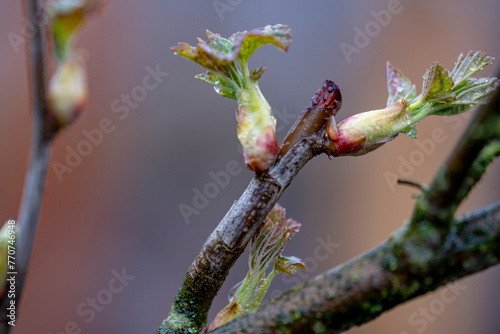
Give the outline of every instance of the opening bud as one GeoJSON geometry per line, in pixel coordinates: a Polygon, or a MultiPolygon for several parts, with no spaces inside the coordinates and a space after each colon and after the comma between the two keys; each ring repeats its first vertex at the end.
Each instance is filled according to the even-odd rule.
{"type": "Polygon", "coordinates": [[[327,128],[327,132],[329,137],[334,143],[338,154],[342,156],[347,155],[353,155],[357,156],[365,154],[376,149],[385,143],[393,139],[401,132],[410,132],[410,128],[412,124],[412,113],[407,102],[404,98],[402,101],[393,103],[383,109],[368,111],[353,116],[343,121],[336,125],[334,121],[330,121],[327,128]]]}

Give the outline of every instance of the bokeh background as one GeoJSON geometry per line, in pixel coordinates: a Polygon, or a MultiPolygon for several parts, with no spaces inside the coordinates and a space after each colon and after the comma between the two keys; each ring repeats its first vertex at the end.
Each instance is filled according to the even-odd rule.
{"type": "MultiPolygon", "coordinates": [[[[234,101],[217,96],[209,85],[192,78],[203,69],[173,54],[168,48],[181,41],[192,43],[208,29],[226,35],[268,24],[285,23],[292,28],[293,43],[287,55],[269,45],[257,50],[250,65],[269,67],[259,85],[278,116],[279,138],[283,138],[293,121],[325,79],[333,79],[342,89],[343,105],[338,121],[353,114],[386,106],[385,63],[389,59],[420,87],[424,71],[437,59],[449,70],[460,53],[478,49],[500,58],[500,44],[498,39],[500,2],[492,0],[401,0],[398,10],[361,51],[351,55],[349,63],[339,47],[342,42],[354,45],[355,30],[374,20],[372,11],[386,10],[391,1],[211,1],[146,1],[114,0],[84,29],[77,46],[87,50],[91,93],[88,105],[80,120],[57,137],[50,159],[65,164],[68,147],[74,149],[84,138],[83,132],[98,128],[101,120],[108,117],[115,127],[71,172],[63,174],[61,183],[53,169],[49,167],[42,210],[27,285],[14,334],[37,333],[66,333],[68,322],[75,322],[83,333],[154,333],[166,315],[188,268],[206,238],[253,177],[244,165],[235,133],[234,101]],[[236,161],[241,170],[188,224],[179,211],[179,204],[193,205],[194,189],[201,189],[213,180],[208,173],[224,171],[229,161],[236,161]],[[148,68],[157,66],[170,75],[123,119],[111,109],[112,102],[141,85],[148,68]],[[136,277],[88,322],[77,311],[78,306],[107,289],[115,269],[136,277]]],[[[411,215],[414,188],[389,185],[386,172],[397,174],[403,159],[417,161],[409,177],[428,183],[445,160],[470,120],[467,116],[450,119],[428,117],[417,126],[420,141],[432,139],[432,130],[441,129],[448,138],[422,159],[416,141],[401,135],[397,140],[367,156],[356,158],[316,158],[305,167],[279,202],[288,209],[288,215],[304,225],[285,250],[285,254],[298,256],[308,261],[309,269],[299,279],[309,278],[379,245],[411,215]],[[337,244],[333,252],[327,259],[313,257],[320,238],[337,244]]],[[[20,0],[1,0],[0,5],[0,190],[0,221],[16,217],[22,193],[31,139],[31,114],[26,52],[22,44],[17,51],[9,41],[8,33],[23,34],[24,16],[20,0]]],[[[491,334],[500,332],[499,266],[461,281],[461,295],[441,309],[441,290],[402,305],[366,325],[350,330],[350,334],[476,333],[491,334]],[[423,309],[431,307],[430,317],[422,325],[423,309]]],[[[460,210],[465,213],[500,199],[500,165],[497,161],[460,210]]],[[[227,303],[227,291],[245,276],[247,268],[246,253],[232,270],[210,312],[210,320],[227,303]]],[[[294,282],[277,276],[270,289],[273,295],[290,288],[294,282]]],[[[493,75],[499,63],[485,70],[482,75],[493,75]]]]}

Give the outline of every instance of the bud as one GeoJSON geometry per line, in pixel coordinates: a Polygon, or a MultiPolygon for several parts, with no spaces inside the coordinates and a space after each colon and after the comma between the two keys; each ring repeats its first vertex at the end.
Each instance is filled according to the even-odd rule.
{"type": "Polygon", "coordinates": [[[216,92],[222,96],[236,100],[238,104],[237,111],[238,126],[237,131],[238,138],[243,146],[245,161],[249,169],[258,172],[266,171],[279,153],[279,145],[275,132],[276,122],[271,113],[271,108],[261,92],[257,82],[266,70],[263,66],[249,71],[248,60],[258,47],[267,44],[271,44],[286,52],[291,41],[290,30],[288,26],[279,24],[236,33],[227,39],[217,34],[207,31],[208,42],[198,38],[196,47],[185,43],[180,43],[171,49],[176,54],[193,61],[208,70],[208,72],[199,74],[195,77],[214,86],[216,92]]]}
{"type": "Polygon", "coordinates": [[[383,109],[375,110],[361,113],[353,116],[343,121],[336,125],[334,121],[329,122],[327,129],[328,136],[334,143],[338,154],[342,156],[347,155],[352,155],[357,156],[365,154],[376,149],[385,143],[393,139],[401,132],[407,132],[411,135],[412,113],[408,106],[408,102],[404,99],[400,102],[394,103],[383,109]]]}
{"type": "Polygon", "coordinates": [[[244,314],[255,312],[262,301],[264,296],[267,291],[272,280],[277,273],[284,273],[292,275],[299,269],[306,269],[301,260],[295,257],[284,257],[280,255],[285,246],[300,228],[301,225],[294,221],[285,217],[287,211],[277,204],[276,204],[264,221],[257,232],[252,239],[249,258],[249,271],[244,280],[233,288],[231,292],[230,301],[229,305],[219,312],[214,320],[210,325],[206,331],[210,331],[244,314]],[[274,266],[271,272],[266,278],[266,269],[274,262],[274,266]]]}
{"type": "Polygon", "coordinates": [[[241,90],[238,93],[237,121],[238,119],[237,134],[238,138],[243,147],[245,162],[250,170],[261,172],[267,170],[269,166],[274,160],[279,151],[279,144],[275,132],[275,120],[270,113],[271,108],[260,92],[258,91],[241,90]]]}
{"type": "Polygon", "coordinates": [[[104,7],[104,2],[97,0],[52,0],[47,3],[47,11],[49,15],[49,25],[52,45],[50,45],[57,61],[61,61],[71,53],[71,45],[78,29],[81,27],[87,18],[104,7]]]}
{"type": "Polygon", "coordinates": [[[71,123],[79,116],[86,104],[88,93],[88,87],[86,71],[84,62],[79,55],[73,54],[58,64],[56,71],[50,80],[47,99],[48,97],[49,112],[59,127],[63,127],[71,123]]]}

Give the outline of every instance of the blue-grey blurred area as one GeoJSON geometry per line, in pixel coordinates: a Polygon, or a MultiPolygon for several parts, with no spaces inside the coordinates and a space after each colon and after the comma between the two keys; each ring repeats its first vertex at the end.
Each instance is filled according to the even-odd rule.
{"type": "MultiPolygon", "coordinates": [[[[251,67],[267,66],[268,70],[259,82],[261,89],[276,113],[280,140],[325,79],[333,79],[341,88],[344,103],[337,120],[368,110],[386,106],[385,65],[388,59],[420,87],[425,70],[436,60],[450,70],[460,53],[478,49],[500,58],[500,44],[498,39],[500,3],[494,0],[286,1],[213,0],[197,1],[146,1],[114,0],[85,27],[76,45],[88,52],[89,102],[79,121],[58,135],[52,153],[30,272],[14,334],[37,333],[154,333],[167,313],[188,268],[204,241],[253,177],[245,167],[236,136],[235,102],[217,95],[211,86],[193,78],[203,70],[197,65],[173,54],[169,48],[180,42],[194,43],[208,29],[227,37],[234,32],[277,23],[288,24],[292,29],[293,42],[287,55],[272,46],[264,46],[251,58],[251,67]],[[68,167],[63,172],[55,170],[56,162],[68,167]],[[121,99],[126,95],[133,96],[128,105],[121,99]],[[147,83],[150,90],[143,89],[145,76],[149,75],[147,83]],[[86,154],[78,159],[72,151],[86,154]],[[180,213],[189,206],[189,215],[180,213]],[[157,72],[156,82],[150,72],[157,72]]],[[[403,176],[428,183],[450,153],[471,118],[467,115],[450,119],[430,117],[418,125],[418,141],[402,135],[388,145],[364,157],[331,159],[321,156],[307,164],[280,200],[289,215],[303,225],[283,254],[304,258],[309,269],[295,277],[276,277],[270,289],[272,296],[362,253],[385,241],[412,214],[414,188],[394,185],[394,177],[403,176]]],[[[31,141],[30,91],[25,44],[9,37],[25,35],[26,25],[21,0],[0,1],[0,190],[0,221],[17,217],[31,141]]],[[[364,326],[348,331],[352,334],[477,333],[490,334],[499,333],[500,268],[493,268],[398,307],[364,326]]],[[[465,213],[500,199],[500,164],[496,162],[459,211],[465,213]]],[[[233,268],[210,312],[210,320],[227,304],[227,291],[247,274],[246,252],[233,268]]],[[[499,64],[483,70],[482,75],[493,75],[499,64]]]]}

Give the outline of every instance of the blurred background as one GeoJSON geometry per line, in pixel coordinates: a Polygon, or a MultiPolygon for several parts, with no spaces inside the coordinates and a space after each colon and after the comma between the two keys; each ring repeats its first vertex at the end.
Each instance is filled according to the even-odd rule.
{"type": "MultiPolygon", "coordinates": [[[[168,48],[182,41],[192,44],[209,29],[224,36],[264,25],[282,23],[291,26],[293,42],[287,55],[269,45],[258,50],[250,62],[251,67],[268,66],[268,70],[259,82],[278,119],[278,135],[281,141],[297,116],[325,79],[333,79],[342,89],[343,106],[336,120],[364,111],[386,106],[385,64],[388,59],[420,87],[425,70],[436,60],[450,70],[460,53],[478,49],[500,58],[500,44],[498,40],[500,3],[494,0],[308,1],[215,0],[197,1],[144,1],[114,0],[84,28],[77,46],[87,50],[91,100],[78,122],[61,133],[53,146],[34,252],[19,318],[13,333],[68,333],[75,325],[85,333],[154,333],[166,315],[187,270],[205,240],[249,182],[253,174],[245,168],[236,136],[235,102],[215,94],[213,88],[193,77],[204,70],[195,64],[173,54],[168,48]],[[181,214],[180,206],[193,206],[194,195],[213,182],[212,173],[225,172],[229,161],[238,167],[225,187],[187,219],[181,214]],[[69,151],[81,149],[87,133],[99,129],[102,119],[109,119],[113,128],[77,162],[66,163],[69,151]],[[149,69],[164,72],[157,87],[123,109],[122,95],[138,94],[149,69]],[[118,272],[129,275],[122,285],[108,286],[118,272]],[[366,28],[372,29],[364,44],[354,37],[366,28]],[[394,11],[376,24],[377,13],[390,9],[394,11]],[[68,166],[69,171],[57,174],[54,162],[68,166]],[[356,47],[356,52],[342,52],[341,44],[356,47]]],[[[379,245],[410,216],[414,204],[412,188],[394,185],[392,177],[403,176],[428,183],[449,154],[471,118],[467,115],[450,118],[427,117],[418,127],[418,141],[403,136],[366,157],[330,159],[318,156],[306,166],[280,200],[290,216],[302,224],[302,228],[286,248],[284,254],[304,258],[309,269],[293,279],[276,276],[269,291],[272,296],[379,245]],[[318,258],[313,250],[330,242],[329,254],[318,258]],[[432,131],[442,131],[444,140],[433,141],[432,131]],[[426,141],[428,149],[421,149],[421,143],[426,141]]],[[[29,155],[31,139],[30,98],[25,45],[12,43],[8,34],[24,35],[26,23],[20,0],[0,1],[0,134],[0,221],[17,217],[29,155]]],[[[350,330],[349,334],[478,333],[499,333],[500,266],[461,280],[448,296],[455,295],[454,301],[443,300],[442,289],[398,307],[367,324],[350,330]]],[[[497,161],[460,209],[461,214],[500,200],[500,165],[497,161]]],[[[247,274],[246,253],[234,267],[211,309],[209,322],[227,303],[227,291],[247,274]]],[[[499,66],[497,62],[480,74],[492,75],[499,66]]]]}

